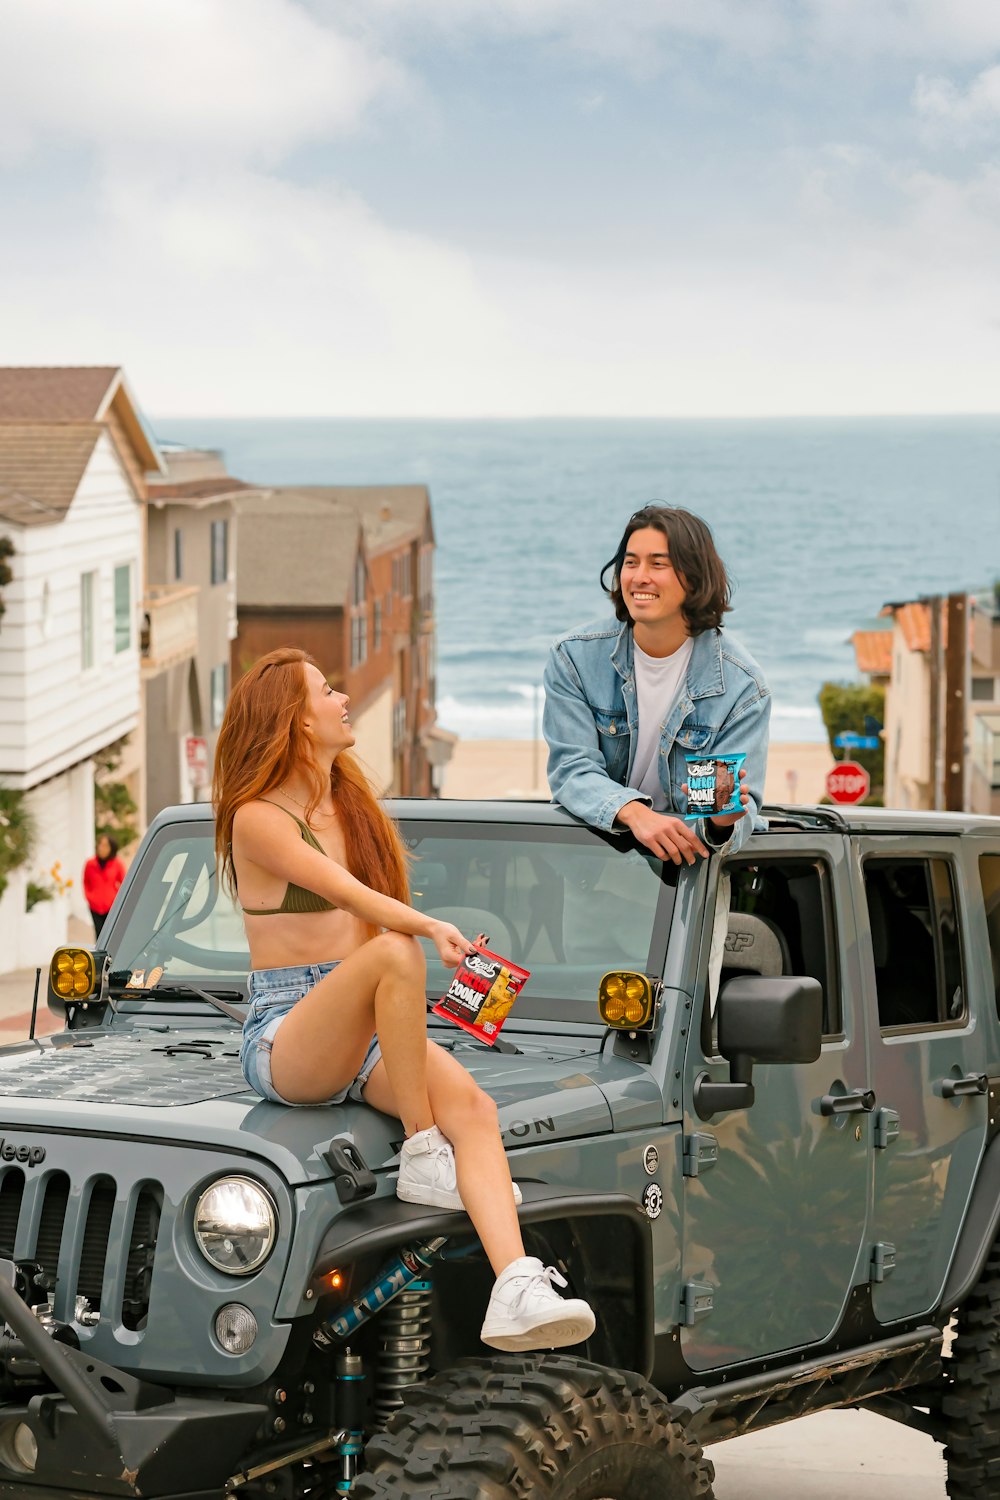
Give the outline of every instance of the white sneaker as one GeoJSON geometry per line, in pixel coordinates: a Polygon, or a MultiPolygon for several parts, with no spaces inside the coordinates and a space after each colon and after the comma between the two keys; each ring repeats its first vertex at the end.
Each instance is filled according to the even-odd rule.
{"type": "Polygon", "coordinates": [[[501,1274],[495,1284],[480,1335],[482,1342],[497,1349],[512,1352],[559,1348],[579,1343],[590,1337],[595,1328],[595,1316],[587,1302],[581,1299],[562,1299],[554,1288],[567,1286],[566,1280],[552,1267],[545,1268],[539,1258],[525,1257],[512,1262],[501,1274]]]}
{"type": "MultiPolygon", "coordinates": [[[[435,1125],[404,1140],[400,1155],[400,1164],[396,1190],[397,1196],[404,1201],[463,1212],[465,1207],[458,1190],[455,1158],[452,1144],[435,1125]]],[[[523,1199],[517,1183],[513,1185],[514,1203],[519,1206],[523,1199]]]]}

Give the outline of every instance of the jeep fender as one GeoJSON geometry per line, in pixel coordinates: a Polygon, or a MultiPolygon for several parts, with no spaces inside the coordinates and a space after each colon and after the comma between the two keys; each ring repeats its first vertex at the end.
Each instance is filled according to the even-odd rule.
{"type": "MultiPolygon", "coordinates": [[[[591,1251],[597,1251],[613,1272],[618,1291],[627,1284],[632,1317],[617,1321],[614,1331],[614,1364],[650,1377],[654,1360],[653,1275],[652,1241],[649,1220],[634,1199],[622,1193],[593,1193],[521,1179],[523,1201],[517,1216],[525,1228],[550,1224],[569,1234],[580,1250],[580,1264],[572,1268],[580,1278],[576,1289],[584,1296],[600,1301],[602,1287],[590,1285],[585,1268],[592,1260],[591,1251]]],[[[342,1267],[361,1259],[382,1259],[402,1246],[441,1236],[456,1238],[474,1234],[468,1215],[405,1203],[392,1196],[384,1196],[353,1204],[336,1218],[321,1241],[312,1273],[314,1284],[334,1267],[342,1267]]]]}

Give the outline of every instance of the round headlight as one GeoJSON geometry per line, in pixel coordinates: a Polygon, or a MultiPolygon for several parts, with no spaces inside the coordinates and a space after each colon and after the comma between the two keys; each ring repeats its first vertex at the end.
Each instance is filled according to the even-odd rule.
{"type": "Polygon", "coordinates": [[[232,1176],[219,1179],[203,1192],[196,1207],[194,1219],[195,1238],[203,1255],[217,1269],[227,1274],[241,1276],[255,1271],[266,1261],[274,1246],[277,1223],[277,1210],[271,1197],[259,1184],[245,1177],[232,1176]]]}

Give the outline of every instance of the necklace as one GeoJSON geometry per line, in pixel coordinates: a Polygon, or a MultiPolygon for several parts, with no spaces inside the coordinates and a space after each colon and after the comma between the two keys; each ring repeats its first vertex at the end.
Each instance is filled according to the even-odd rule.
{"type": "MultiPolygon", "coordinates": [[[[282,786],[278,786],[276,790],[301,808],[305,811],[308,804],[301,801],[290,793],[282,786]]],[[[336,814],[334,809],[327,815],[332,817],[336,814]]]]}

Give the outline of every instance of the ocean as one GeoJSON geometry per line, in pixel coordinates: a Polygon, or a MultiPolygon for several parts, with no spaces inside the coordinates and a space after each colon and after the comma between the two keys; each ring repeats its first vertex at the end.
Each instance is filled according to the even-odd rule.
{"type": "Polygon", "coordinates": [[[263,484],[427,483],[435,524],[439,721],[464,737],[531,738],[539,724],[541,675],[549,643],[569,627],[610,613],[597,579],[632,511],[651,500],[688,506],[709,521],[735,584],[728,624],[760,661],[773,691],[772,735],[778,741],[819,741],[825,737],[815,697],[823,681],[857,678],[849,636],[890,601],[991,585],[1000,575],[1000,415],[962,418],[850,418],[761,420],[538,420],[530,421],[171,419],[154,423],[159,439],[221,448],[234,475],[263,484]]]}

